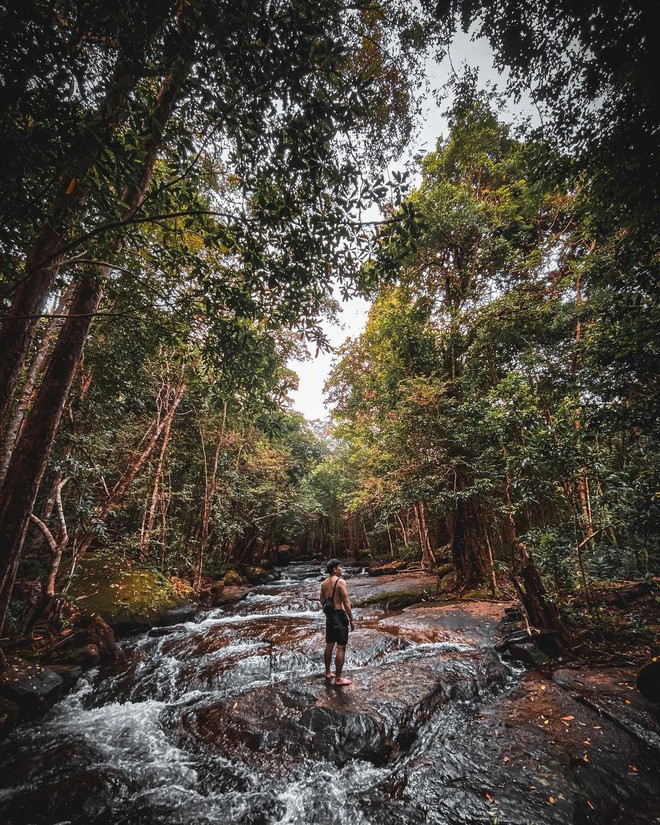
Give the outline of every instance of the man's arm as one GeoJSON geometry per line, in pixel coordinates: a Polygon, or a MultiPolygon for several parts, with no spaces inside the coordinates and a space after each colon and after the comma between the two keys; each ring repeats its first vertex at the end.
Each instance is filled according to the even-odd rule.
{"type": "Polygon", "coordinates": [[[354,621],[350,601],[346,584],[343,580],[340,580],[339,587],[341,598],[342,606],[345,611],[346,612],[350,622],[351,630],[355,629],[354,628],[354,621]]]}

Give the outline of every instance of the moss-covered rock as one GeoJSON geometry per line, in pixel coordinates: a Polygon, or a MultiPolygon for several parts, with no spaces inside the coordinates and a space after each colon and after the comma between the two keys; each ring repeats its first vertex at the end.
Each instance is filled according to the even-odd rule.
{"type": "Polygon", "coordinates": [[[248,584],[248,579],[235,570],[228,570],[224,576],[224,582],[225,586],[229,587],[242,586],[248,584]]]}
{"type": "Polygon", "coordinates": [[[157,571],[136,566],[124,558],[99,553],[87,555],[78,566],[68,594],[87,614],[98,614],[115,629],[153,625],[165,614],[191,601],[195,591],[180,580],[170,580],[157,571]]]}

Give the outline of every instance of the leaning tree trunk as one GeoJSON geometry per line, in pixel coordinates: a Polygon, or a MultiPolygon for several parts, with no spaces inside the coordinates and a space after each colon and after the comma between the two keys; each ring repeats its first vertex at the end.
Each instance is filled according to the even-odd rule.
{"type": "MultiPolygon", "coordinates": [[[[30,454],[31,459],[21,470],[21,477],[31,476],[18,492],[15,488],[17,477],[12,474],[13,458],[6,477],[13,487],[6,483],[0,492],[0,546],[0,575],[0,633],[4,624],[30,515],[45,471],[56,432],[74,376],[80,361],[93,316],[98,309],[102,295],[102,285],[85,276],[80,282],[73,299],[69,316],[51,356],[38,400],[50,374],[61,375],[61,386],[49,388],[53,398],[52,419],[40,438],[35,439],[35,447],[30,454]],[[59,345],[61,341],[66,342],[70,339],[64,348],[59,345]],[[70,332],[74,326],[76,334],[70,332]]],[[[175,70],[162,82],[141,143],[141,160],[133,180],[124,191],[122,221],[128,222],[143,202],[149,185],[165,126],[173,111],[179,94],[192,66],[189,48],[185,54],[177,55],[175,70]]],[[[33,418],[38,427],[40,416],[36,402],[19,442],[23,441],[23,435],[32,430],[33,418]]],[[[111,272],[111,266],[102,266],[100,275],[107,278],[111,272]]],[[[14,453],[20,461],[20,452],[17,445],[14,453]]],[[[4,402],[0,383],[0,405],[4,402]]],[[[87,537],[87,548],[92,540],[87,537]]]]}
{"type": "Polygon", "coordinates": [[[73,281],[57,303],[55,313],[50,319],[41,339],[37,350],[31,362],[21,389],[20,398],[12,414],[7,417],[7,422],[4,433],[0,433],[0,489],[4,482],[14,446],[19,436],[21,428],[26,418],[33,401],[38,380],[45,366],[52,345],[63,326],[68,309],[74,293],[74,286],[73,281]]]}
{"type": "Polygon", "coordinates": [[[64,258],[67,241],[82,209],[87,195],[87,182],[98,159],[105,149],[121,120],[122,111],[138,79],[129,69],[124,55],[120,53],[114,72],[110,79],[106,96],[97,110],[91,115],[78,145],[72,147],[70,154],[74,159],[69,168],[62,174],[50,215],[43,224],[28,255],[20,282],[14,293],[9,310],[0,327],[0,421],[5,420],[11,407],[15,391],[36,332],[36,327],[64,258]]]}
{"type": "Polygon", "coordinates": [[[55,346],[28,419],[15,446],[5,482],[0,492],[0,633],[3,628],[24,539],[53,443],[72,383],[80,362],[85,341],[102,296],[102,289],[95,279],[85,275],[81,280],[71,306],[71,310],[55,346]]]}

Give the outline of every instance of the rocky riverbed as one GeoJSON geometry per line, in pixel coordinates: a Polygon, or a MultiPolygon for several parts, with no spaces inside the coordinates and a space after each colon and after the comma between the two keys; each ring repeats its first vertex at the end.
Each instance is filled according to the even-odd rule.
{"type": "Polygon", "coordinates": [[[117,658],[86,674],[73,692],[42,718],[16,729],[4,743],[0,763],[0,821],[20,825],[103,823],[109,825],[293,824],[392,825],[419,823],[451,825],[660,822],[660,733],[657,710],[634,691],[634,673],[619,668],[585,673],[566,667],[539,672],[505,660],[494,650],[506,602],[431,603],[437,580],[417,573],[371,578],[355,575],[348,581],[359,625],[350,638],[346,672],[355,680],[350,688],[336,689],[322,677],[323,618],[317,601],[319,569],[310,565],[289,565],[280,581],[252,589],[240,601],[198,614],[195,619],[122,642],[117,658]]]}

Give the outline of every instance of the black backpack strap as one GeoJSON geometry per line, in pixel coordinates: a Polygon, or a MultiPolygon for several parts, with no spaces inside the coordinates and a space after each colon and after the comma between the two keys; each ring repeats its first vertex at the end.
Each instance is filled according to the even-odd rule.
{"type": "Polygon", "coordinates": [[[333,589],[332,596],[331,598],[334,604],[334,597],[338,582],[340,577],[338,576],[333,589]]]}

